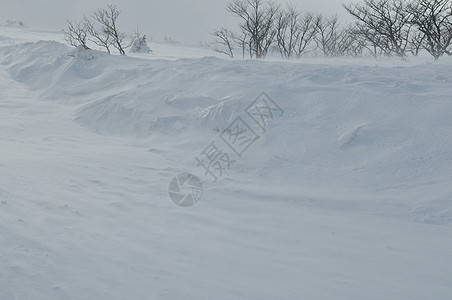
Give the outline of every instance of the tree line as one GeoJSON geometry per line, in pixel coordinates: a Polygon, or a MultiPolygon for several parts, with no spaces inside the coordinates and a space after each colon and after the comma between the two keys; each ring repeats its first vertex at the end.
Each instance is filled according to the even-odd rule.
{"type": "Polygon", "coordinates": [[[282,6],[273,1],[255,0],[234,0],[227,5],[227,11],[239,19],[238,30],[234,31],[224,27],[215,30],[211,33],[215,37],[214,50],[232,58],[238,54],[245,58],[265,58],[270,52],[277,52],[285,59],[299,58],[305,55],[319,55],[327,57],[340,56],[396,56],[404,59],[411,55],[417,56],[422,50],[426,51],[437,60],[444,54],[452,55],[452,0],[364,0],[359,3],[345,4],[341,5],[355,20],[354,24],[342,25],[337,15],[327,16],[321,13],[304,12],[291,5],[282,6]]]}

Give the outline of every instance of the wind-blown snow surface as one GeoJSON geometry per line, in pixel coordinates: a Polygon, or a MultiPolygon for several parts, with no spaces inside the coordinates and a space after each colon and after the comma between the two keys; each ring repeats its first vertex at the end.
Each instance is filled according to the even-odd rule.
{"type": "Polygon", "coordinates": [[[125,57],[70,48],[55,41],[23,42],[24,30],[7,29],[0,36],[0,299],[449,299],[452,295],[452,88],[451,63],[381,62],[365,60],[346,60],[287,62],[222,60],[214,57],[175,59],[161,59],[165,53],[125,57]],[[213,141],[219,142],[219,134],[264,90],[283,109],[285,115],[271,123],[264,134],[248,149],[216,183],[210,182],[194,159],[213,141]],[[193,172],[204,180],[204,196],[194,208],[180,208],[170,202],[167,192],[169,181],[180,172],[193,172]]]}

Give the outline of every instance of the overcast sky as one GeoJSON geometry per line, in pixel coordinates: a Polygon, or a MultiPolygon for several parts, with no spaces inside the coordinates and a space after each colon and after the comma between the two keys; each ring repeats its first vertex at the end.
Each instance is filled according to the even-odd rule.
{"type": "MultiPolygon", "coordinates": [[[[96,0],[0,0],[0,23],[4,24],[7,19],[23,21],[27,26],[46,29],[62,29],[65,25],[65,19],[79,20],[84,14],[88,15],[94,10],[101,7],[105,7],[107,3],[116,4],[121,11],[120,24],[124,31],[132,34],[137,25],[140,31],[157,40],[162,40],[164,36],[168,36],[175,40],[191,43],[205,42],[209,40],[212,29],[222,26],[229,27],[236,23],[234,18],[224,10],[229,0],[115,0],[110,1],[96,0]]],[[[344,22],[348,20],[340,3],[349,3],[351,0],[291,0],[290,2],[305,10],[323,12],[327,14],[338,14],[343,17],[344,22]]],[[[281,4],[289,1],[277,0],[281,4]]]]}

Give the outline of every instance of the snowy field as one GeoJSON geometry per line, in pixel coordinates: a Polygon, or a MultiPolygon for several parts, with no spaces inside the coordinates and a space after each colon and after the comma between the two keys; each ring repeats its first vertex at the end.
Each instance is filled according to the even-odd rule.
{"type": "Polygon", "coordinates": [[[360,299],[452,299],[452,59],[446,57],[435,63],[423,57],[409,61],[361,59],[304,59],[296,62],[235,60],[221,59],[205,48],[150,43],[153,54],[135,54],[124,57],[66,47],[59,32],[0,27],[0,299],[194,299],[199,300],[360,299]],[[170,201],[168,186],[173,177],[186,171],[200,177],[204,187],[201,200],[194,207],[182,208],[170,201]],[[239,157],[220,137],[239,116],[258,137],[239,157]],[[234,162],[214,181],[196,161],[213,141],[234,162]],[[263,91],[282,109],[261,129],[245,111],[263,91]]]}

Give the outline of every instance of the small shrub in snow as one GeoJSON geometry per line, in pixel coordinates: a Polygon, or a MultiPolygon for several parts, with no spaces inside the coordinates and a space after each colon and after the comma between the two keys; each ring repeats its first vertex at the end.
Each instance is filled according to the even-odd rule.
{"type": "Polygon", "coordinates": [[[164,42],[168,44],[179,44],[181,43],[168,36],[164,36],[164,42]]]}
{"type": "Polygon", "coordinates": [[[11,20],[7,20],[6,23],[7,26],[12,26],[25,27],[25,24],[21,21],[11,20]]]}
{"type": "Polygon", "coordinates": [[[144,36],[140,38],[141,37],[136,38],[132,43],[131,47],[129,51],[132,53],[148,53],[153,51],[148,47],[146,40],[146,35],[144,35],[144,36]]]}

